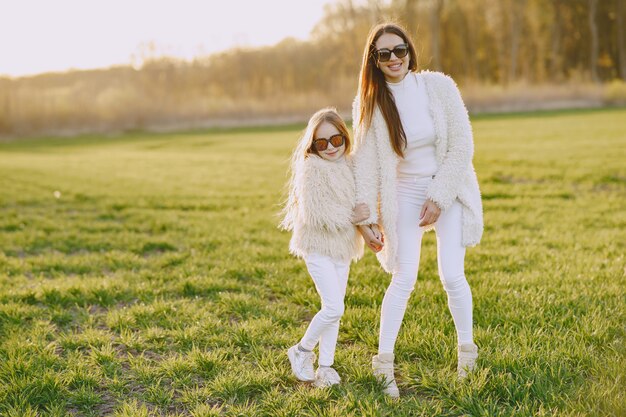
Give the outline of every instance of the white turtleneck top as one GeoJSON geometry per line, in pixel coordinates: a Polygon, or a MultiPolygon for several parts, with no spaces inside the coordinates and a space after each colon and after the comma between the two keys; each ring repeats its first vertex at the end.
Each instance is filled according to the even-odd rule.
{"type": "Polygon", "coordinates": [[[404,158],[400,159],[397,169],[398,177],[408,176],[417,177],[425,177],[434,175],[438,167],[435,152],[435,129],[429,109],[429,100],[425,85],[417,74],[409,71],[402,81],[396,83],[386,82],[394,98],[407,140],[407,146],[404,152],[404,158]]]}

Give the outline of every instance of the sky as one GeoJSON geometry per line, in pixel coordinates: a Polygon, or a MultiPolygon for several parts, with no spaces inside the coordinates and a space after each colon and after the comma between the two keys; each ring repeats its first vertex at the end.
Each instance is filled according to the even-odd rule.
{"type": "Polygon", "coordinates": [[[96,68],[133,63],[132,58],[153,43],[158,51],[173,56],[189,59],[197,55],[205,55],[237,46],[254,46],[272,45],[287,37],[307,39],[314,26],[322,18],[325,5],[333,0],[0,0],[0,74],[15,77],[53,71],[96,68]]]}

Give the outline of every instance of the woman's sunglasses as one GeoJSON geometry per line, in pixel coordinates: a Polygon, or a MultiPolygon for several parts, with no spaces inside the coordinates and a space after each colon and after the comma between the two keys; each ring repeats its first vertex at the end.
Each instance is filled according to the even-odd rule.
{"type": "Polygon", "coordinates": [[[330,142],[335,148],[341,147],[345,142],[345,136],[341,134],[337,134],[332,136],[328,139],[324,138],[319,138],[314,140],[313,143],[314,149],[318,151],[323,151],[327,149],[330,142]]]}
{"type": "Polygon", "coordinates": [[[404,44],[400,44],[396,46],[391,50],[387,48],[378,49],[374,52],[375,56],[379,62],[386,62],[390,60],[392,52],[397,58],[403,58],[409,53],[408,44],[404,44]]]}

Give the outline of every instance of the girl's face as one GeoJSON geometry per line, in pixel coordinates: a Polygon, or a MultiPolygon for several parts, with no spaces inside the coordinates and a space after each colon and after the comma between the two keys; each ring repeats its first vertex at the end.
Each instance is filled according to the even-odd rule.
{"type": "MultiPolygon", "coordinates": [[[[328,122],[322,122],[317,128],[314,136],[313,145],[315,148],[317,139],[327,139],[327,147],[323,150],[317,150],[319,156],[328,161],[336,161],[343,157],[345,152],[345,138],[342,144],[336,147],[331,142],[331,138],[334,136],[341,135],[341,132],[332,124],[328,122]]],[[[320,141],[317,145],[324,145],[324,141],[320,141]]],[[[339,139],[333,139],[333,141],[337,141],[339,139]]]]}
{"type": "MultiPolygon", "coordinates": [[[[410,53],[407,53],[404,57],[398,58],[393,52],[390,59],[385,62],[376,61],[379,68],[383,73],[385,78],[388,82],[398,82],[402,80],[408,72],[410,58],[410,53]]],[[[405,44],[405,41],[398,35],[391,33],[383,33],[375,43],[376,50],[385,49],[392,51],[396,46],[405,44]]]]}

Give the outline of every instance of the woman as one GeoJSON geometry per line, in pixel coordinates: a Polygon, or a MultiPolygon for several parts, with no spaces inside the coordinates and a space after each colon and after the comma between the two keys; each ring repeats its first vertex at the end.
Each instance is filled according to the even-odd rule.
{"type": "Polygon", "coordinates": [[[372,29],[365,47],[360,76],[360,88],[353,105],[353,120],[355,132],[354,169],[355,174],[357,203],[367,203],[371,216],[360,224],[360,230],[368,246],[375,251],[383,268],[393,276],[384,297],[381,314],[378,354],[373,357],[374,373],[386,383],[385,393],[393,397],[399,395],[393,372],[394,346],[410,295],[417,279],[421,240],[424,230],[435,229],[437,237],[439,275],[448,296],[448,304],[456,327],[458,347],[458,377],[463,378],[474,368],[477,352],[472,333],[472,294],[464,274],[465,247],[479,244],[483,230],[482,206],[477,179],[472,163],[473,139],[467,112],[455,82],[445,74],[427,71],[417,72],[415,48],[405,31],[396,24],[381,24],[372,29]]]}

